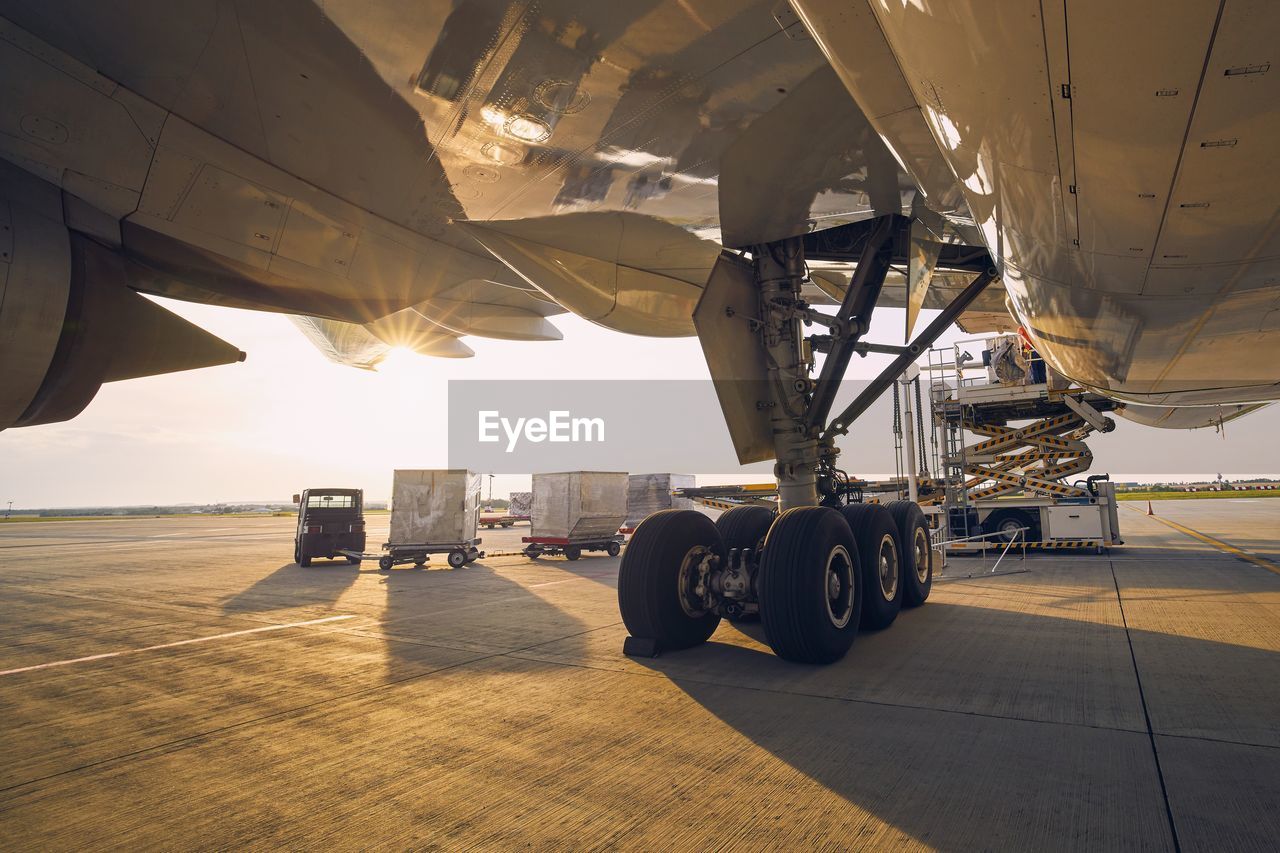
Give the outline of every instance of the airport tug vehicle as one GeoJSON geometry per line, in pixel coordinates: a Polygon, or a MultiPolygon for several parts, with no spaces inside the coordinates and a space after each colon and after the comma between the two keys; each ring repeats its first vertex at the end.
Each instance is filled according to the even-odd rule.
{"type": "Polygon", "coordinates": [[[773,652],[787,660],[826,664],[844,657],[861,628],[887,628],[903,608],[925,603],[932,585],[932,548],[924,514],[915,502],[857,503],[860,492],[839,466],[836,440],[999,276],[985,249],[953,243],[934,235],[921,221],[894,214],[720,254],[695,311],[694,323],[740,464],[774,460],[779,512],[763,506],[731,508],[714,521],[694,509],[670,509],[651,514],[636,529],[621,560],[618,595],[621,615],[629,632],[623,653],[649,656],[706,642],[722,619],[758,615],[773,652]],[[908,339],[937,269],[963,274],[967,281],[939,314],[904,347],[863,342],[891,265],[908,269],[906,293],[908,339]],[[804,289],[812,284],[809,262],[856,261],[856,271],[843,289],[834,315],[812,307],[804,289]],[[853,354],[892,354],[891,363],[838,415],[830,417],[839,385],[853,354]]]}
{"type": "Polygon", "coordinates": [[[330,558],[344,557],[349,564],[360,562],[358,555],[366,546],[365,522],[362,511],[363,495],[360,489],[323,488],[306,490],[293,498],[298,505],[298,513],[295,537],[294,562],[303,567],[309,567],[315,557],[330,558]]]}

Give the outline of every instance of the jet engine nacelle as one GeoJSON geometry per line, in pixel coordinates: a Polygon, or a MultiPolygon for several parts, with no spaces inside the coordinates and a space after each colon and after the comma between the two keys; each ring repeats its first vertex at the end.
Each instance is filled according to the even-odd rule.
{"type": "Polygon", "coordinates": [[[104,382],[241,361],[244,355],[235,348],[138,294],[129,284],[133,262],[117,251],[74,231],[52,215],[61,213],[60,201],[46,197],[28,199],[12,192],[0,194],[0,429],[58,422],[73,418],[87,406],[104,382]]]}

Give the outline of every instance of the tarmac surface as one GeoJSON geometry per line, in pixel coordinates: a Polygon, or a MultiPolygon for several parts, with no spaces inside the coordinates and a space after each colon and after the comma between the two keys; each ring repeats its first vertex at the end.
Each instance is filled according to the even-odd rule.
{"type": "MultiPolygon", "coordinates": [[[[828,667],[795,666],[772,657],[757,627],[724,624],[704,647],[648,660],[626,659],[616,601],[617,559],[493,557],[453,572],[437,557],[428,569],[291,563],[293,519],[159,519],[0,525],[0,846],[7,848],[447,847],[452,848],[832,848],[1264,850],[1280,833],[1280,500],[1155,502],[1155,519],[1124,505],[1120,520],[1127,545],[1106,555],[1054,552],[1006,562],[988,577],[977,558],[954,559],[927,603],[882,632],[862,634],[845,660],[828,667]]],[[[523,529],[482,531],[487,550],[516,549],[523,529]]],[[[370,516],[370,543],[383,541],[387,516],[370,516]]]]}

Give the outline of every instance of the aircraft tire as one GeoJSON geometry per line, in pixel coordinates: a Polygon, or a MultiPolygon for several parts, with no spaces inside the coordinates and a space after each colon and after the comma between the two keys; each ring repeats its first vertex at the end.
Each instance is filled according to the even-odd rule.
{"type": "Polygon", "coordinates": [[[673,509],[660,511],[649,516],[637,527],[622,557],[619,573],[618,599],[620,612],[628,631],[633,637],[655,641],[664,650],[684,649],[703,643],[713,634],[721,618],[713,612],[702,610],[682,589],[682,583],[687,585],[691,566],[697,565],[690,558],[695,548],[706,548],[723,556],[723,547],[714,523],[706,516],[692,510],[673,509]]]}
{"type": "Polygon", "coordinates": [[[848,524],[837,510],[825,507],[796,507],[779,514],[766,537],[757,579],[761,620],[770,646],[779,657],[796,662],[826,664],[843,658],[856,638],[863,599],[862,574],[859,570],[858,547],[848,524]]]}
{"type": "Polygon", "coordinates": [[[887,507],[898,527],[902,549],[903,608],[912,608],[924,604],[930,594],[933,577],[933,566],[931,540],[927,524],[923,513],[915,502],[907,500],[890,502],[887,507]]]}
{"type": "Polygon", "coordinates": [[[903,550],[897,524],[887,507],[876,504],[851,504],[841,510],[850,527],[857,542],[860,556],[863,587],[865,593],[861,616],[862,629],[877,630],[886,628],[893,623],[901,609],[903,600],[902,557],[903,550]]]}

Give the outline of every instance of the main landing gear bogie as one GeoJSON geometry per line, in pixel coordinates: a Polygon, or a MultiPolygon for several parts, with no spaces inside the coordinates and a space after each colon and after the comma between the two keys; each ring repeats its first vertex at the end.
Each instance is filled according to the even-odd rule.
{"type": "Polygon", "coordinates": [[[861,628],[883,628],[893,621],[902,605],[905,588],[899,526],[886,507],[856,505],[841,511],[826,507],[796,507],[776,516],[766,508],[749,507],[730,509],[716,525],[697,511],[669,510],[652,515],[638,527],[623,558],[619,576],[619,605],[628,631],[655,651],[689,648],[707,641],[722,618],[738,619],[758,611],[769,646],[783,659],[807,663],[831,663],[846,655],[861,628]]]}

